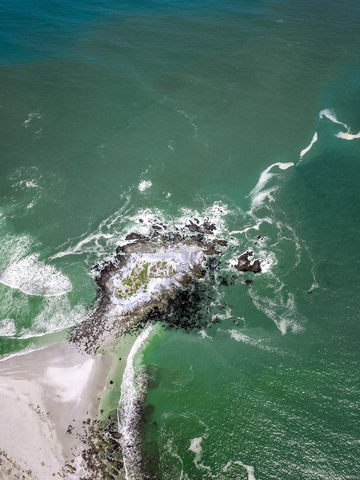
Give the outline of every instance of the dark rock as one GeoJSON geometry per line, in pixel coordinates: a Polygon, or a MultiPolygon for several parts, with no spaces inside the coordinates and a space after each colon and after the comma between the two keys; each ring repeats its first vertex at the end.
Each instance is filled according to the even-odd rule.
{"type": "Polygon", "coordinates": [[[126,236],[125,239],[127,241],[137,240],[141,240],[146,238],[145,236],[134,232],[132,232],[126,236]]]}
{"type": "Polygon", "coordinates": [[[202,252],[206,255],[220,255],[221,253],[221,252],[215,249],[216,244],[215,242],[211,244],[209,244],[207,249],[202,252]]]}
{"type": "Polygon", "coordinates": [[[199,227],[196,225],[191,221],[190,220],[190,224],[185,226],[192,232],[194,232],[199,231],[199,227]]]}
{"type": "Polygon", "coordinates": [[[249,258],[253,255],[253,251],[248,251],[244,253],[238,258],[238,264],[234,267],[238,270],[242,272],[247,272],[260,273],[261,269],[260,260],[256,259],[256,260],[252,262],[249,258]]]}
{"type": "Polygon", "coordinates": [[[228,244],[228,242],[224,240],[219,239],[215,239],[214,242],[215,243],[216,243],[221,246],[227,246],[228,244]]]}
{"type": "Polygon", "coordinates": [[[251,271],[254,273],[260,273],[262,271],[261,268],[260,260],[256,259],[251,266],[251,271]]]}
{"type": "Polygon", "coordinates": [[[213,231],[216,230],[216,226],[207,221],[205,221],[202,225],[198,225],[194,223],[190,220],[190,224],[186,225],[187,228],[192,232],[197,232],[205,234],[213,234],[213,231]]]}

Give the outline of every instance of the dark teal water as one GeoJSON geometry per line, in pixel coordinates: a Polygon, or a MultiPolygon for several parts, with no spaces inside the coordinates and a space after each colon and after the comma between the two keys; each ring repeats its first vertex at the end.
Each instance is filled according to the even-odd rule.
{"type": "Polygon", "coordinates": [[[148,229],[147,221],[156,218],[177,225],[192,217],[213,219],[218,224],[218,234],[231,241],[214,282],[215,301],[207,306],[209,322],[216,317],[221,321],[211,328],[189,334],[155,328],[137,360],[153,375],[147,397],[146,446],[151,455],[151,470],[156,479],[299,479],[354,480],[359,478],[359,291],[360,121],[359,6],[357,1],[201,1],[109,2],[0,2],[0,128],[1,152],[0,204],[0,332],[0,353],[11,353],[46,340],[85,318],[96,292],[90,266],[111,256],[117,244],[133,229],[148,229]],[[232,272],[231,262],[249,247],[262,259],[264,272],[246,286],[242,274],[232,272]],[[234,277],[230,286],[221,285],[222,276],[234,277]]]}

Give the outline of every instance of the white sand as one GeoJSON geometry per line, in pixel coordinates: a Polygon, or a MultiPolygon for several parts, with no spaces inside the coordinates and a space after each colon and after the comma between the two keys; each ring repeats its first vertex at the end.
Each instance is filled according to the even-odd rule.
{"type": "Polygon", "coordinates": [[[84,446],[78,435],[84,433],[83,421],[96,416],[100,400],[105,387],[112,360],[110,356],[100,356],[92,357],[82,354],[64,341],[46,348],[0,360],[0,426],[1,430],[0,441],[0,479],[28,478],[41,480],[54,478],[79,479],[85,472],[80,463],[80,453],[84,446]],[[71,467],[65,467],[66,463],[78,468],[75,474],[71,467]]]}

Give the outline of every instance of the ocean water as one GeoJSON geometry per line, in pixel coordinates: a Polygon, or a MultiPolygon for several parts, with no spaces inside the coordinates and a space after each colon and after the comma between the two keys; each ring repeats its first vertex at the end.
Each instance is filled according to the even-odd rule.
{"type": "MultiPolygon", "coordinates": [[[[353,480],[360,478],[359,376],[360,242],[360,121],[359,4],[355,0],[190,1],[54,2],[0,1],[0,111],[1,165],[0,188],[0,354],[10,353],[54,340],[71,326],[82,321],[91,309],[96,292],[90,266],[109,258],[131,230],[146,232],[154,218],[176,227],[190,218],[209,218],[217,224],[216,235],[229,241],[203,301],[204,328],[188,333],[155,326],[131,354],[126,379],[145,369],[148,375],[142,455],[150,479],[353,480]],[[257,276],[239,274],[232,266],[238,255],[250,248],[262,262],[263,272],[257,276]]],[[[128,458],[128,478],[137,478],[128,458]]]]}

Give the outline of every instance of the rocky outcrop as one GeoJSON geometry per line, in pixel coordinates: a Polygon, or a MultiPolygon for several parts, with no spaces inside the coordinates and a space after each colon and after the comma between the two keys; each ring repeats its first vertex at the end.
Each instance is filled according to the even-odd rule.
{"type": "Polygon", "coordinates": [[[210,221],[206,221],[201,225],[200,226],[199,221],[198,219],[194,219],[196,223],[195,223],[190,220],[190,222],[186,227],[192,232],[196,232],[204,234],[213,234],[214,230],[216,230],[216,228],[215,224],[208,222],[210,221]]]}
{"type": "Polygon", "coordinates": [[[94,353],[116,344],[121,335],[143,326],[148,321],[162,321],[166,319],[175,326],[180,326],[181,322],[176,312],[181,310],[184,320],[186,330],[191,329],[191,315],[194,317],[193,328],[200,323],[195,318],[195,310],[200,311],[203,307],[200,296],[199,285],[196,292],[195,284],[197,280],[205,277],[207,271],[203,263],[205,256],[221,254],[219,247],[228,245],[224,240],[218,239],[208,242],[203,233],[191,236],[181,235],[180,233],[159,235],[157,228],[151,235],[147,236],[132,232],[125,238],[129,243],[117,247],[113,260],[92,267],[99,290],[95,308],[86,320],[72,330],[69,341],[88,353],[94,353]],[[192,312],[188,316],[184,313],[186,308],[192,312]]]}
{"type": "MultiPolygon", "coordinates": [[[[94,266],[93,270],[96,282],[99,288],[95,307],[86,320],[72,329],[69,341],[88,353],[94,353],[115,345],[122,334],[141,328],[147,321],[160,321],[169,325],[188,330],[201,327],[201,313],[211,301],[207,297],[213,286],[214,277],[212,272],[215,258],[221,258],[222,248],[228,245],[224,239],[210,237],[216,229],[215,225],[207,220],[201,223],[197,218],[184,227],[196,234],[190,235],[185,228],[172,231],[162,224],[153,226],[147,236],[135,232],[129,233],[126,237],[127,243],[118,246],[112,260],[94,266]],[[210,280],[206,285],[201,280],[208,275],[210,280]]],[[[247,251],[239,257],[235,268],[241,272],[261,273],[260,260],[252,261],[253,251],[247,251]]],[[[215,260],[216,265],[220,266],[220,260],[215,260]]],[[[220,279],[220,285],[228,284],[220,279]]]]}
{"type": "Polygon", "coordinates": [[[258,259],[251,261],[250,257],[254,256],[252,251],[248,251],[244,253],[238,258],[238,262],[235,266],[236,269],[242,272],[252,272],[256,274],[261,272],[261,267],[260,260],[258,259]]]}

